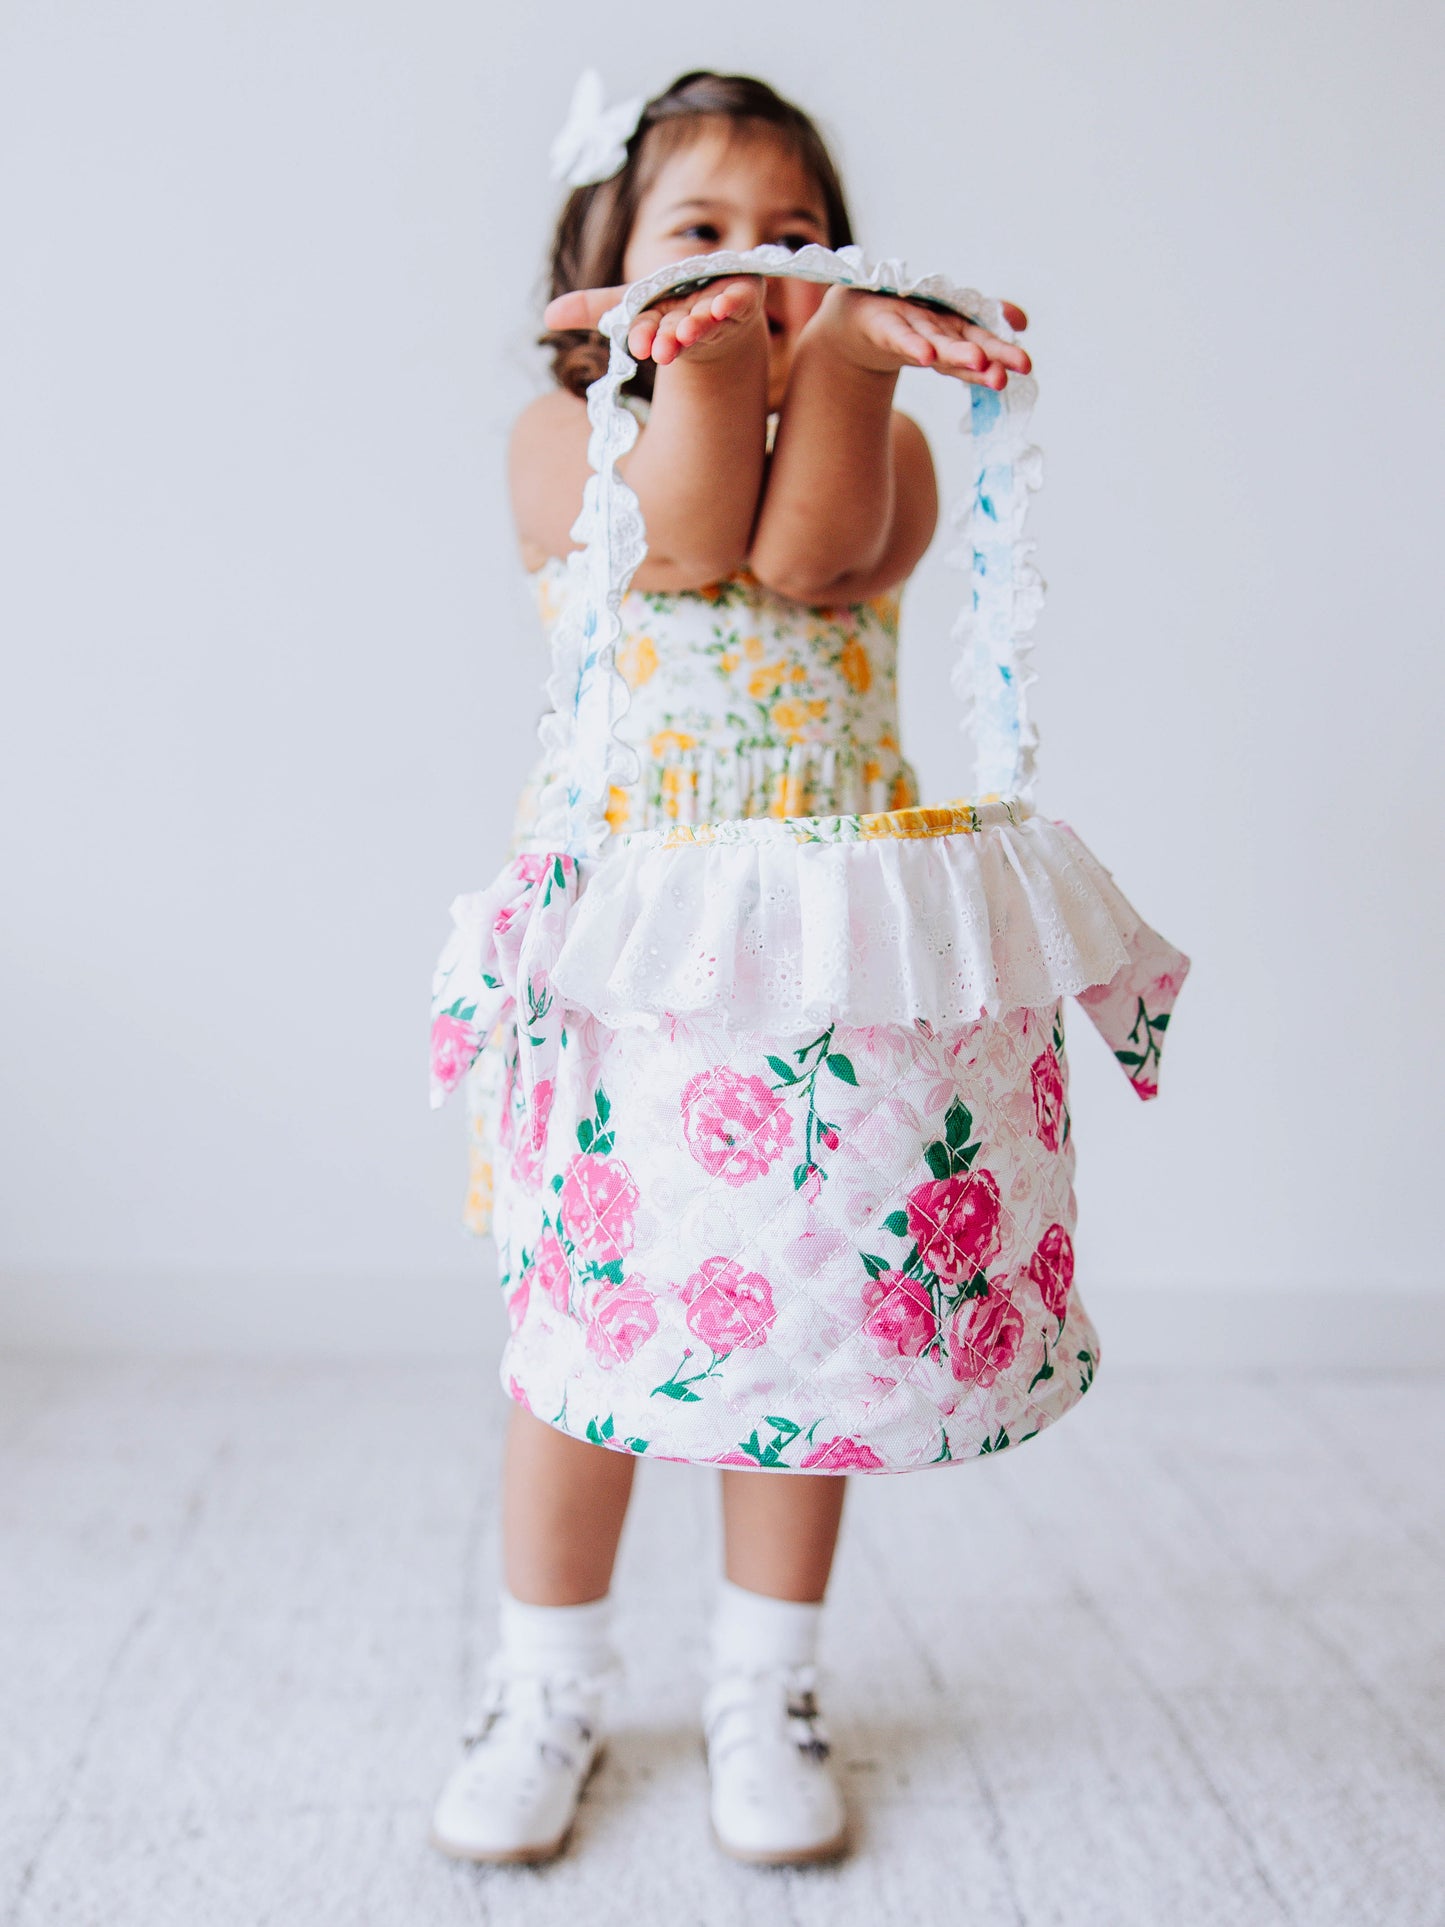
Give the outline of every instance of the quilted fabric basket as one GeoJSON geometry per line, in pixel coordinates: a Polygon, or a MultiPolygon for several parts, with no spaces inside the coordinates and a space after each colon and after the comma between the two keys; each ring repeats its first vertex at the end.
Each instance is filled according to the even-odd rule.
{"type": "Polygon", "coordinates": [[[512,1397],[564,1431],[617,1449],[697,1462],[797,1471],[896,1471],[993,1453],[1032,1436],[1083,1397],[1098,1367],[1099,1343],[1074,1283],[1074,1156],[1062,1000],[1078,999],[1144,1099],[1155,1095],[1160,1048],[1188,960],[1147,926],[1071,830],[1036,814],[1027,646],[1043,592],[1022,531],[1040,460],[1027,438],[1035,384],[1015,375],[1004,393],[968,389],[969,486],[953,517],[954,554],[967,576],[953,679],[975,739],[974,796],[937,807],[858,816],[736,820],[610,835],[608,792],[636,779],[637,760],[617,732],[629,695],[615,664],[621,598],[646,549],[639,503],[616,470],[638,430],[619,393],[636,366],[625,349],[631,319],[664,291],[727,273],[789,275],[929,300],[1006,334],[998,304],[935,276],[910,281],[900,264],[812,246],[693,257],[635,284],[601,324],[611,343],[609,370],[588,392],[591,466],[540,732],[550,771],[533,836],[488,889],[458,897],[433,988],[432,1103],[440,1105],[499,1026],[507,1053],[495,1229],[511,1324],[501,1375],[512,1397]]]}

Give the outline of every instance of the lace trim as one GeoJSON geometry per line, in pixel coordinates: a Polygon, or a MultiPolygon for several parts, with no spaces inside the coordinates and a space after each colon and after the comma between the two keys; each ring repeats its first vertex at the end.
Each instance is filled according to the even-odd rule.
{"type": "Polygon", "coordinates": [[[1066,827],[1015,812],[1004,803],[977,808],[977,825],[959,832],[921,822],[921,835],[870,839],[852,832],[800,841],[791,823],[746,824],[747,836],[704,842],[683,833],[622,839],[594,870],[572,913],[549,977],[568,1006],[588,1011],[609,1027],[655,1027],[664,1017],[713,1018],[729,1029],[779,1035],[814,1024],[955,1026],[1018,1008],[1039,1008],[1117,978],[1142,921],[1097,860],[1066,827]]]}

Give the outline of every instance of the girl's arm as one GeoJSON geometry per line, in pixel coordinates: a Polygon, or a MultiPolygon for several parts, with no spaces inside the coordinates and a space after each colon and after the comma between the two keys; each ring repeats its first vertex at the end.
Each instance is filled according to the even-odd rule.
{"type": "MultiPolygon", "coordinates": [[[[810,604],[861,600],[905,581],[929,545],[937,520],[937,490],[926,439],[915,423],[892,408],[898,373],[904,365],[934,366],[940,372],[1001,389],[1010,369],[1028,370],[1028,356],[972,324],[904,301],[832,287],[800,336],[749,560],[754,575],[779,593],[810,604]]],[[[1012,325],[1024,322],[1018,310],[1009,310],[1012,325]]]]}
{"type": "MultiPolygon", "coordinates": [[[[657,365],[649,420],[619,470],[638,496],[647,528],[648,555],[632,580],[642,590],[673,591],[703,587],[734,571],[745,560],[757,511],[764,464],[768,346],[761,279],[737,276],[644,312],[628,336],[633,356],[651,355],[657,365]]],[[[589,426],[584,402],[560,390],[538,399],[522,413],[513,434],[509,459],[512,502],[524,559],[529,568],[575,547],[570,535],[590,469],[587,459],[589,426]]],[[[608,289],[563,296],[549,306],[546,318],[551,327],[592,326],[622,291],[608,289]]]]}

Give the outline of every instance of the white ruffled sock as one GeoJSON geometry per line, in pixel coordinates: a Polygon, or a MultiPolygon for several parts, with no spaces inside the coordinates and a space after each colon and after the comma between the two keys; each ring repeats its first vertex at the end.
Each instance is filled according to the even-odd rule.
{"type": "Polygon", "coordinates": [[[711,1628],[711,1661],[714,1676],[733,1672],[758,1673],[782,1666],[812,1665],[815,1661],[822,1605],[780,1599],[743,1588],[725,1579],[721,1583],[711,1628]]]}

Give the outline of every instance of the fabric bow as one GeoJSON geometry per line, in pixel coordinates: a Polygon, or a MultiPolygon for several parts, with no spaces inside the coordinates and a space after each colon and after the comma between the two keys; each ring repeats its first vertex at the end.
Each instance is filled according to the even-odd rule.
{"type": "Polygon", "coordinates": [[[592,184],[613,177],[626,162],[626,143],[638,125],[645,103],[638,97],[606,109],[603,104],[603,83],[597,70],[589,68],[580,76],[573,93],[567,121],[554,139],[550,152],[552,179],[564,180],[571,188],[592,184]]]}

